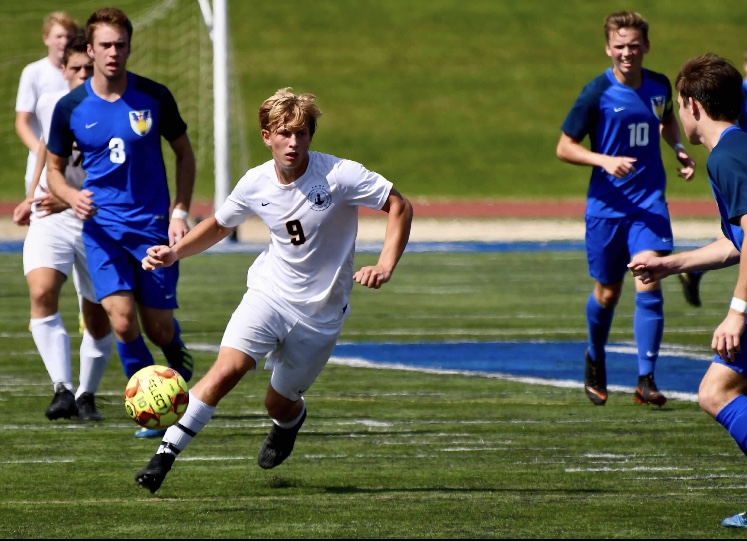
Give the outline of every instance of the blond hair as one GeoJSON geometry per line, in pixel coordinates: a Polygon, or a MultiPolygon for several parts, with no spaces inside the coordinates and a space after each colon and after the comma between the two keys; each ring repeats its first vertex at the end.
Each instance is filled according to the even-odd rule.
{"type": "Polygon", "coordinates": [[[274,95],[265,100],[259,109],[258,115],[260,128],[274,134],[281,126],[291,129],[297,129],[307,126],[312,137],[314,135],[317,125],[317,119],[321,116],[322,112],[315,103],[316,96],[308,93],[297,95],[292,92],[292,88],[287,87],[278,90],[274,95]]]}
{"type": "Polygon", "coordinates": [[[76,20],[69,14],[63,11],[50,12],[44,19],[42,24],[43,36],[46,38],[49,34],[55,25],[59,25],[66,29],[71,34],[76,33],[80,27],[76,20]]]}

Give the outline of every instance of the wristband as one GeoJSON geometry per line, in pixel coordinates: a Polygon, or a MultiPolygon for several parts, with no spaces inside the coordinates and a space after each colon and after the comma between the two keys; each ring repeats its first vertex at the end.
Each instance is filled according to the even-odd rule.
{"type": "Polygon", "coordinates": [[[747,301],[742,300],[734,296],[731,301],[730,308],[743,314],[747,313],[747,301]]]}
{"type": "Polygon", "coordinates": [[[683,144],[681,143],[677,143],[673,148],[674,152],[677,153],[681,151],[684,152],[686,152],[686,150],[683,144]]]}
{"type": "Polygon", "coordinates": [[[188,219],[189,213],[182,209],[176,208],[172,211],[171,218],[174,219],[181,219],[186,221],[188,219]]]}

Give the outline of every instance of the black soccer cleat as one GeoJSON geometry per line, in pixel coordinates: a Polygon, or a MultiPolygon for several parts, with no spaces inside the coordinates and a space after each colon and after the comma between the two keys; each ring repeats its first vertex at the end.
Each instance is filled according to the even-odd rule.
{"type": "Polygon", "coordinates": [[[103,421],[104,417],[98,410],[95,401],[95,395],[87,392],[80,395],[76,400],[76,404],[78,411],[78,419],[85,421],[103,421]]]}
{"type": "Polygon", "coordinates": [[[700,283],[704,272],[687,272],[678,274],[679,280],[683,288],[683,293],[686,300],[690,305],[697,307],[701,307],[700,290],[700,283]]]}
{"type": "Polygon", "coordinates": [[[603,356],[595,361],[591,360],[587,349],[585,353],[585,391],[587,396],[593,404],[598,406],[605,405],[608,398],[605,357],[603,356]]]}
{"type": "Polygon", "coordinates": [[[653,404],[661,407],[667,402],[667,398],[658,389],[654,380],[653,372],[643,376],[639,376],[638,383],[634,396],[634,402],[637,404],[653,404]]]}
{"type": "Polygon", "coordinates": [[[161,486],[167,474],[170,470],[175,460],[176,456],[170,453],[160,453],[153,456],[146,467],[143,468],[136,473],[135,480],[141,487],[150,490],[151,493],[155,493],[161,486]]]}
{"type": "Polygon", "coordinates": [[[50,420],[54,420],[62,418],[69,419],[78,416],[78,409],[76,405],[76,401],[73,393],[62,384],[59,383],[55,385],[55,394],[52,401],[45,412],[46,417],[50,420]]]}
{"type": "Polygon", "coordinates": [[[270,469],[280,465],[283,461],[289,457],[293,449],[297,434],[305,420],[306,416],[306,410],[304,410],[302,417],[294,427],[286,429],[281,428],[274,424],[263,444],[258,455],[258,463],[261,468],[266,469],[270,469]]]}
{"type": "Polygon", "coordinates": [[[180,337],[175,343],[169,345],[161,348],[167,361],[168,367],[175,369],[183,378],[188,383],[192,377],[194,369],[194,361],[192,355],[180,337]]]}

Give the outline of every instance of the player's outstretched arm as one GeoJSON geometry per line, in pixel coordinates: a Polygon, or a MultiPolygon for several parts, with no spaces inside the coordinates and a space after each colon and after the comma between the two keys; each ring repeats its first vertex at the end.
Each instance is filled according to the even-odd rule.
{"type": "Polygon", "coordinates": [[[685,272],[714,270],[734,265],[740,262],[740,253],[726,237],[722,237],[698,249],[681,252],[661,257],[648,254],[635,254],[628,265],[633,276],[645,283],[650,283],[661,280],[666,277],[675,274],[685,272]]]}
{"type": "Polygon", "coordinates": [[[179,241],[171,247],[163,245],[154,246],[148,249],[145,257],[141,260],[143,270],[151,271],[157,268],[167,267],[181,259],[201,253],[225,238],[232,232],[234,228],[227,228],[220,225],[212,215],[198,224],[179,241]]]}
{"type": "Polygon", "coordinates": [[[396,190],[392,188],[388,198],[381,210],[388,213],[387,225],[382,250],[376,265],[363,267],[353,275],[355,281],[367,287],[377,289],[390,280],[391,276],[403,253],[409,240],[410,233],[413,216],[413,210],[411,202],[396,190]]]}

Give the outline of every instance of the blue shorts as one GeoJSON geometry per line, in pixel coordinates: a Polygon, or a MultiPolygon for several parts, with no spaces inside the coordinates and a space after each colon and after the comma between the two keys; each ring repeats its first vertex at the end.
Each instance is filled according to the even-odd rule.
{"type": "Polygon", "coordinates": [[[176,289],[179,273],[178,262],[171,266],[150,271],[143,270],[141,262],[148,248],[155,245],[168,244],[168,224],[161,220],[155,220],[139,231],[128,229],[116,230],[113,226],[104,227],[90,220],[84,223],[83,235],[88,265],[96,296],[98,301],[119,291],[132,291],[137,303],[143,306],[159,309],[177,309],[176,289]]]}
{"type": "MultiPolygon", "coordinates": [[[[737,372],[742,375],[747,375],[747,352],[744,348],[742,352],[737,354],[734,362],[728,363],[722,360],[720,356],[716,353],[714,356],[713,362],[721,364],[737,372]]],[[[743,333],[742,340],[747,339],[747,333],[743,333]]],[[[743,348],[745,347],[744,342],[742,342],[743,348]]]]}
{"type": "Polygon", "coordinates": [[[586,216],[585,244],[590,277],[603,284],[612,284],[623,280],[629,270],[627,266],[632,256],[643,251],[651,250],[668,254],[673,250],[674,245],[670,217],[665,206],[660,213],[649,210],[642,211],[633,216],[622,218],[601,218],[586,216]]]}

